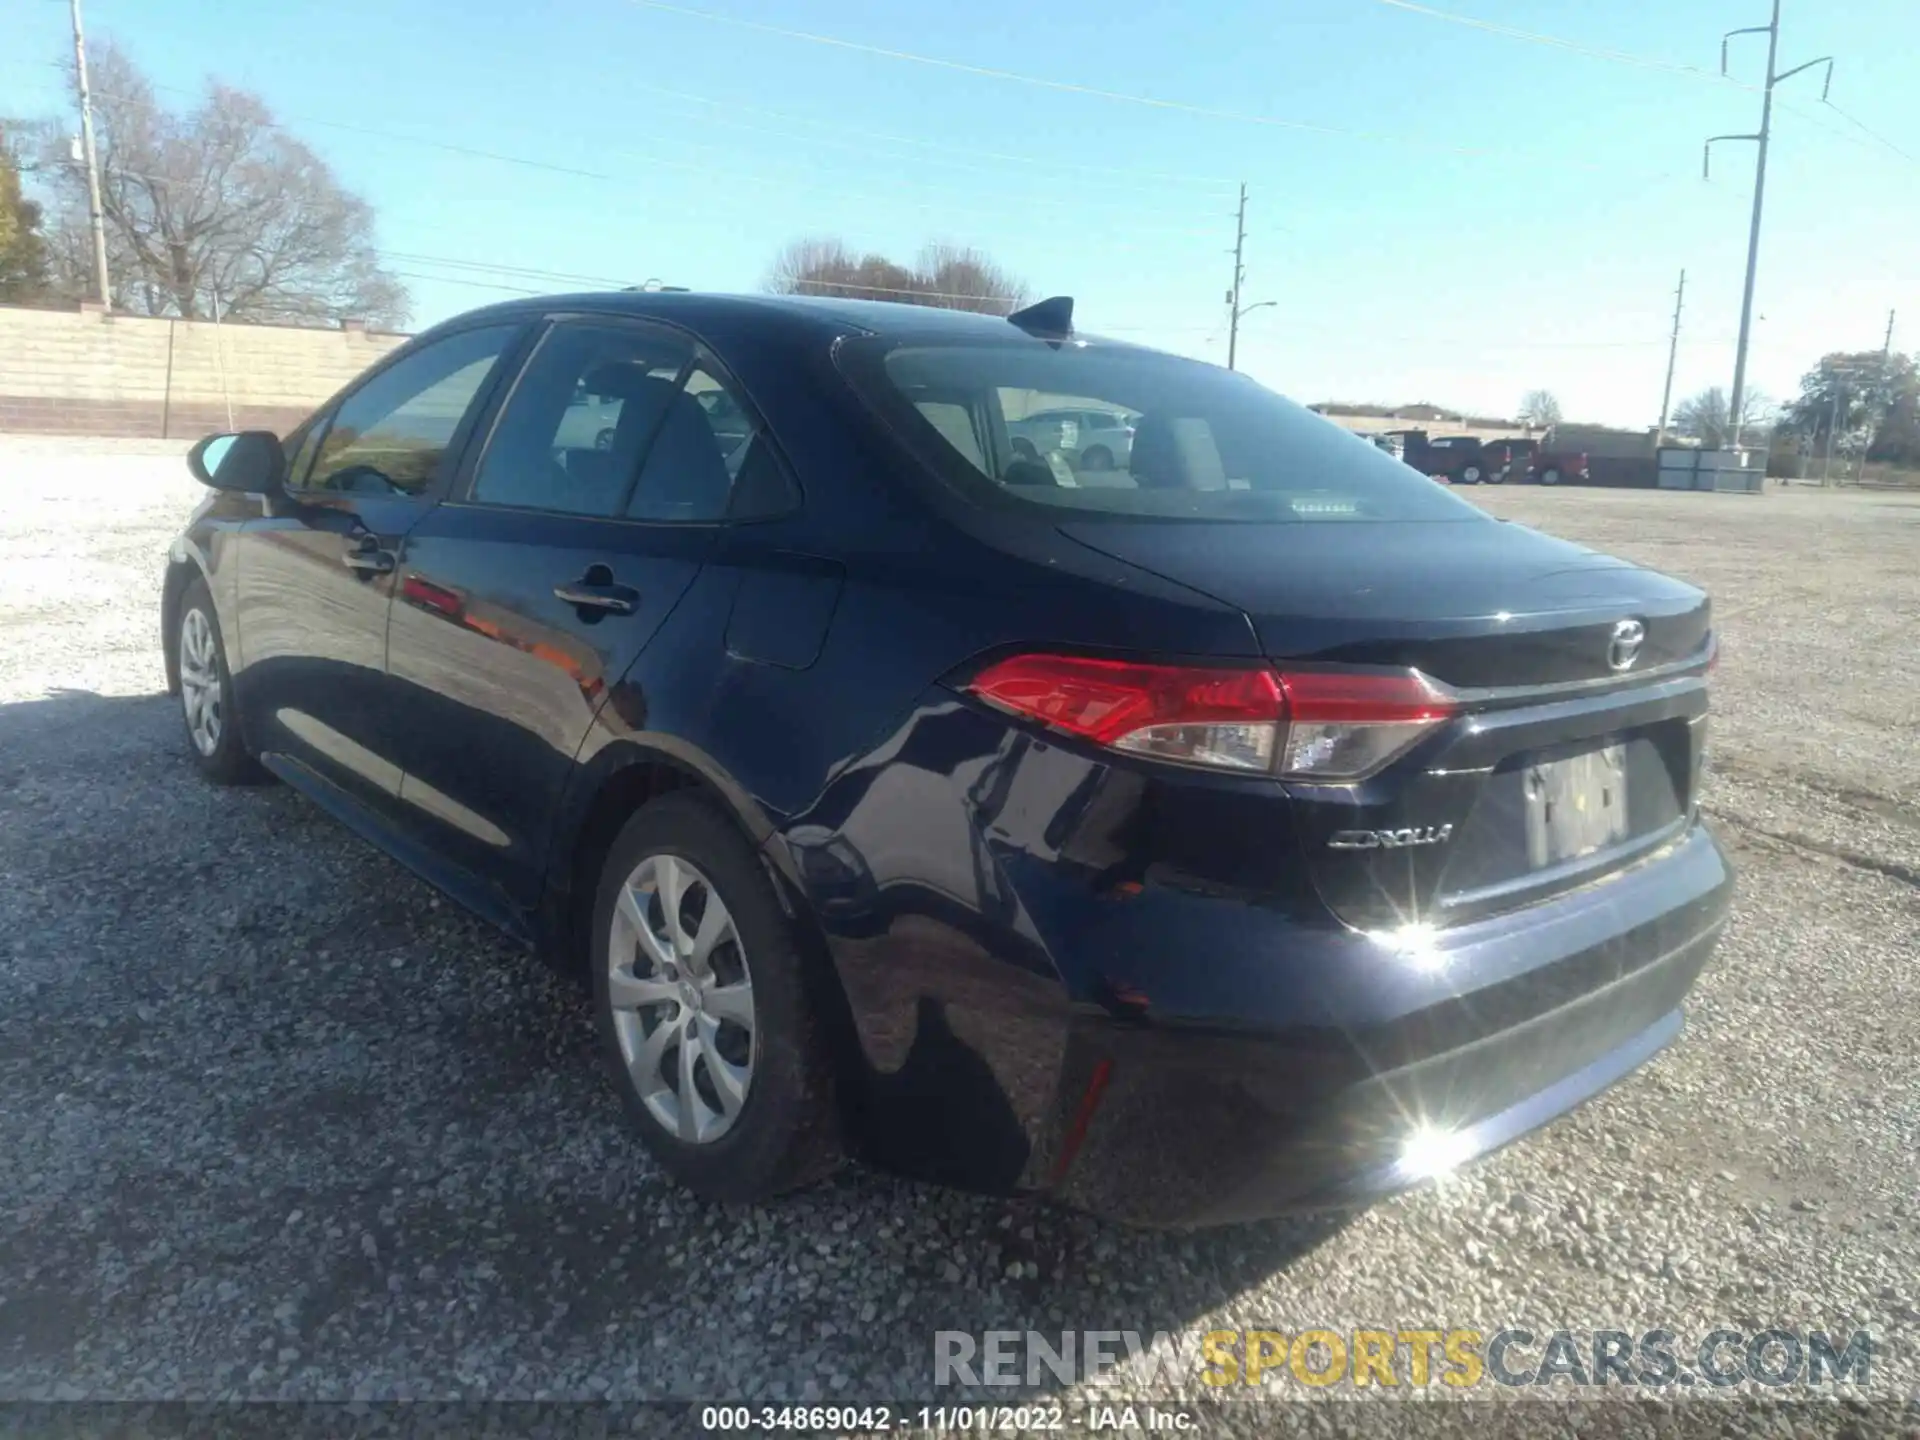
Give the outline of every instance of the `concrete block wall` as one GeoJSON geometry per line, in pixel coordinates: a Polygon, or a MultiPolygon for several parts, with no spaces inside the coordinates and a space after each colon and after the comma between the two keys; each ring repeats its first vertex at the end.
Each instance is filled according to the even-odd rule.
{"type": "Polygon", "coordinates": [[[111,314],[89,304],[72,311],[0,307],[0,432],[187,439],[230,427],[259,428],[284,433],[373,362],[404,342],[405,336],[369,331],[351,320],[337,329],[215,324],[111,314]]]}

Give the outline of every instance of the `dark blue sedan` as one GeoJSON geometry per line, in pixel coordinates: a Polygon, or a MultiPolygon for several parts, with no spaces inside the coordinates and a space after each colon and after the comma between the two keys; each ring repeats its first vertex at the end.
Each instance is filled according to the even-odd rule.
{"type": "Polygon", "coordinates": [[[1692,586],[1489,517],[1364,442],[1233,372],[1075,333],[1064,299],[1004,318],[852,301],[630,293],[515,302],[470,314],[412,340],[290,434],[211,437],[189,459],[212,493],[172,547],[161,622],[194,762],[222,783],[277,776],[469,907],[590,982],[612,1080],[643,1141],[700,1195],[753,1201],[818,1178],[847,1153],[964,1187],[1041,1193],[1141,1224],[1216,1222],[1358,1201],[1429,1178],[1527,1132],[1619,1080],[1670,1041],[1728,908],[1730,873],[1697,810],[1714,642],[1707,598],[1692,586]],[[1066,411],[1132,416],[1128,450],[1099,468],[1035,447],[1028,417],[1066,411]]]}

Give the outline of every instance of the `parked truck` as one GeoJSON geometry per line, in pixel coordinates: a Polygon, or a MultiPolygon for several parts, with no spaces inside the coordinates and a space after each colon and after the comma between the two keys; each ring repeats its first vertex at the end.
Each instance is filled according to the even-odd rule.
{"type": "Polygon", "coordinates": [[[1481,440],[1467,436],[1431,436],[1425,430],[1397,430],[1384,432],[1376,438],[1376,444],[1386,441],[1384,446],[1414,468],[1435,479],[1460,484],[1478,484],[1489,477],[1481,440]]]}
{"type": "Polygon", "coordinates": [[[1516,439],[1489,441],[1481,448],[1489,482],[1526,481],[1554,486],[1562,482],[1585,483],[1589,477],[1588,457],[1585,453],[1549,448],[1549,440],[1516,439]]]}

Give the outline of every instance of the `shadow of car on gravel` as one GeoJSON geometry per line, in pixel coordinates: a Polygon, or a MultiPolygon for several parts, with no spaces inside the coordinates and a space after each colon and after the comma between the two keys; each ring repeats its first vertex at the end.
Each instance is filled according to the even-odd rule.
{"type": "MultiPolygon", "coordinates": [[[[934,1331],[1180,1330],[1296,1264],[1353,1218],[1341,1212],[1189,1233],[1129,1229],[1043,1203],[942,1190],[856,1167],[775,1205],[741,1210],[703,1204],[667,1182],[626,1127],[600,1067],[587,1006],[571,986],[286,789],[212,791],[188,764],[174,700],[70,691],[0,706],[0,865],[16,882],[0,914],[14,943],[0,1032],[0,1082],[18,1102],[0,1116],[0,1149],[20,1159],[0,1181],[0,1207],[23,1218],[0,1258],[0,1279],[31,1263],[39,1278],[0,1308],[0,1371],[71,1368],[74,1344],[122,1334],[133,1348],[192,1343],[183,1383],[210,1383],[192,1367],[252,1366],[264,1334],[284,1333],[320,1393],[349,1394],[354,1377],[403,1345],[421,1371],[454,1374],[483,1334],[627,1376],[636,1393],[707,1399],[730,1391],[707,1365],[718,1315],[746,1359],[799,1354],[861,1396],[913,1386],[915,1402],[958,1397],[932,1388],[934,1331]],[[104,1234],[130,1262],[110,1288],[93,1260],[104,1234]],[[59,900],[77,861],[87,864],[86,894],[59,900]],[[687,1307],[689,1281],[713,1308],[687,1307]]],[[[983,1063],[938,1015],[925,1018],[896,1083],[983,1063]]],[[[1024,1158],[1024,1138],[985,1082],[953,1123],[998,1136],[1010,1175],[1024,1158]]],[[[1045,1371],[1036,1386],[993,1390],[995,1400],[1058,1388],[1045,1371]]]]}

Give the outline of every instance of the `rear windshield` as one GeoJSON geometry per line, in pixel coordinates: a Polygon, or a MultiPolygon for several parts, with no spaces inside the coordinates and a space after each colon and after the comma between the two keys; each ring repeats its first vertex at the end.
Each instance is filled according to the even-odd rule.
{"type": "Polygon", "coordinates": [[[876,340],[847,342],[841,349],[842,365],[854,383],[943,480],[977,502],[1061,519],[1061,512],[1163,520],[1290,522],[1485,520],[1485,514],[1374,445],[1234,372],[1156,352],[1037,342],[892,344],[876,340]]]}

